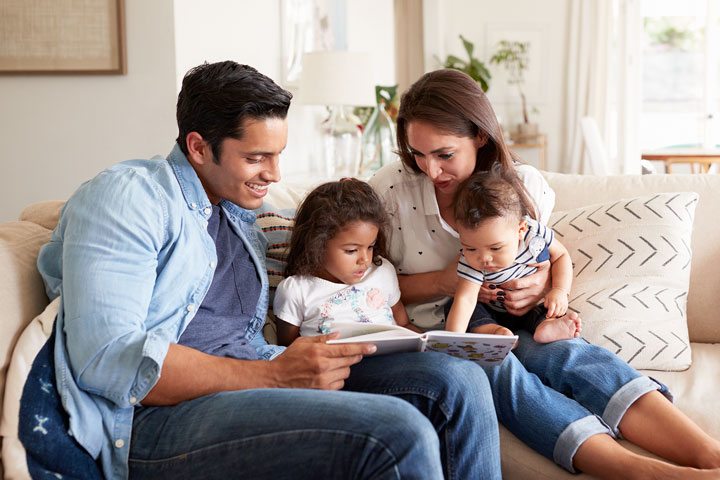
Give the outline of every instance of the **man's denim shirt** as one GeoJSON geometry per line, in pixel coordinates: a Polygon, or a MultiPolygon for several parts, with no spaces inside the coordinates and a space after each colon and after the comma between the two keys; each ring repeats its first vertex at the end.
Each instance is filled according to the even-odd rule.
{"type": "MultiPolygon", "coordinates": [[[[170,343],[176,343],[209,289],[217,260],[215,246],[206,229],[212,211],[210,202],[198,177],[176,144],[167,159],[133,160],[115,165],[81,186],[63,207],[58,225],[49,242],[40,251],[38,263],[50,299],[61,296],[55,351],[57,385],[64,407],[70,418],[70,433],[95,459],[99,455],[103,472],[108,479],[122,479],[128,476],[127,466],[134,406],[145,397],[157,382],[170,343]]],[[[262,287],[255,314],[246,334],[262,359],[268,360],[281,353],[282,347],[267,344],[262,334],[268,301],[268,283],[262,246],[258,239],[254,213],[223,200],[220,204],[230,220],[231,226],[246,245],[261,279],[262,287]]]]}

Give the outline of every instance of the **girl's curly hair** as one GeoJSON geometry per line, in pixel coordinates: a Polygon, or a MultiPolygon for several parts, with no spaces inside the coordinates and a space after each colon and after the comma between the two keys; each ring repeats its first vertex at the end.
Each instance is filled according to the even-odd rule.
{"type": "Polygon", "coordinates": [[[370,222],[378,227],[378,235],[373,251],[373,262],[376,266],[381,264],[380,256],[387,258],[387,214],[380,199],[370,185],[357,179],[350,178],[322,184],[309,193],[299,206],[296,215],[294,228],[291,236],[285,275],[317,275],[322,269],[327,242],[348,225],[357,221],[370,222]]]}

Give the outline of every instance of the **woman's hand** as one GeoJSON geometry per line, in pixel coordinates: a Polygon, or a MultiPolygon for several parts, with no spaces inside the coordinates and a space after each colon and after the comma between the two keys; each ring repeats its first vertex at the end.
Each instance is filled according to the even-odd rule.
{"type": "Polygon", "coordinates": [[[447,296],[454,297],[458,286],[459,277],[457,272],[458,268],[458,264],[461,254],[458,254],[453,261],[446,266],[443,270],[438,272],[438,289],[443,296],[447,296]]]}
{"type": "Polygon", "coordinates": [[[460,255],[459,255],[443,269],[429,272],[407,275],[402,274],[398,276],[398,281],[401,292],[401,300],[406,305],[426,301],[429,299],[444,296],[454,296],[457,289],[458,283],[457,267],[460,255]]]}
{"type": "Polygon", "coordinates": [[[537,272],[525,277],[509,281],[501,285],[484,283],[478,296],[479,301],[490,304],[496,302],[503,304],[509,313],[516,316],[522,316],[541,302],[551,287],[550,262],[548,261],[533,265],[537,267],[537,272]]]}

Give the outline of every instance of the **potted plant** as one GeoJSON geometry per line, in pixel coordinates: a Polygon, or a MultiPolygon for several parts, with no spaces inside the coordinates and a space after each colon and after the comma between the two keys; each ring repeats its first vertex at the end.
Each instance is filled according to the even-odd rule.
{"type": "Polygon", "coordinates": [[[474,45],[461,35],[459,35],[468,56],[468,60],[464,60],[454,55],[448,55],[443,65],[444,68],[456,69],[466,73],[478,83],[484,92],[488,90],[491,77],[490,73],[483,62],[478,59],[473,57],[474,45]]]}
{"type": "Polygon", "coordinates": [[[524,74],[529,65],[529,58],[528,54],[530,43],[526,42],[501,40],[498,44],[496,52],[490,59],[490,63],[504,66],[509,75],[509,84],[517,86],[521,98],[523,122],[517,126],[520,134],[536,134],[538,131],[538,124],[530,122],[528,112],[526,98],[523,88],[524,80],[524,74]]]}

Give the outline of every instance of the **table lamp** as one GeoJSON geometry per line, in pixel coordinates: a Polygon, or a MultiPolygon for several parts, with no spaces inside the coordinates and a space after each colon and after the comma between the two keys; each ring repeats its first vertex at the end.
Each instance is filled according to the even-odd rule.
{"type": "Polygon", "coordinates": [[[357,120],[347,115],[345,108],[349,106],[365,106],[374,105],[374,85],[372,79],[372,68],[370,55],[366,53],[342,51],[316,51],[303,54],[299,96],[300,103],[315,105],[324,105],[328,108],[329,116],[320,124],[323,140],[323,163],[326,176],[330,178],[351,177],[357,176],[361,160],[361,149],[362,127],[357,120]]]}

